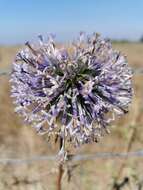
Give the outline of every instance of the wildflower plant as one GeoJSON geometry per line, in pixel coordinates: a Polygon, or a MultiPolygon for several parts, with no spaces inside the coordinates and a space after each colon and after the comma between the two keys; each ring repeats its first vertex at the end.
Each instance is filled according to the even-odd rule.
{"type": "Polygon", "coordinates": [[[13,64],[13,69],[11,77],[12,88],[11,93],[16,106],[15,111],[23,117],[25,121],[34,127],[38,133],[50,136],[54,134],[58,135],[67,142],[70,142],[77,146],[81,144],[94,142],[98,140],[99,137],[104,135],[104,133],[109,131],[108,126],[114,119],[116,115],[120,116],[128,112],[128,107],[132,98],[132,85],[131,81],[132,75],[132,71],[127,62],[126,57],[119,52],[112,49],[112,46],[109,40],[102,39],[97,33],[87,37],[84,33],[80,33],[78,40],[72,44],[70,52],[68,49],[56,45],[52,36],[48,36],[48,40],[44,40],[40,34],[39,39],[39,43],[32,45],[28,42],[26,44],[26,48],[22,50],[17,54],[13,64]]]}

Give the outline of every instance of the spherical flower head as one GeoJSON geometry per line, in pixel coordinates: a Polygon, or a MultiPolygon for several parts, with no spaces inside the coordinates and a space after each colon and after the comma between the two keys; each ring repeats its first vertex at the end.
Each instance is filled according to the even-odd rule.
{"type": "Polygon", "coordinates": [[[31,45],[27,41],[26,45],[27,47],[18,53],[13,64],[13,69],[11,77],[12,88],[11,92],[16,108],[15,110],[25,119],[23,120],[31,125],[41,134],[46,134],[48,135],[57,134],[66,140],[73,142],[74,145],[78,145],[97,141],[100,136],[104,135],[105,132],[109,132],[107,128],[110,122],[114,120],[115,115],[121,115],[128,112],[128,107],[132,98],[132,82],[131,84],[132,71],[128,65],[126,58],[119,52],[112,49],[111,43],[107,40],[102,39],[99,35],[95,34],[86,37],[82,32],[77,41],[73,43],[69,51],[62,47],[57,47],[51,35],[45,43],[42,36],[39,36],[39,42],[35,45],[31,45]]]}

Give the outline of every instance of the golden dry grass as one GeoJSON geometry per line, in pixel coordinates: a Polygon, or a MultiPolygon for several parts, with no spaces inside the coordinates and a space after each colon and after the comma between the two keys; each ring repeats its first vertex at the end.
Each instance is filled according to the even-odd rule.
{"type": "MultiPolygon", "coordinates": [[[[10,95],[10,87],[8,81],[9,80],[8,76],[0,76],[0,125],[0,158],[15,157],[28,157],[36,155],[42,155],[55,154],[57,151],[57,145],[47,142],[46,138],[37,135],[34,130],[26,126],[22,126],[22,122],[13,111],[14,109],[10,95]]],[[[124,162],[123,169],[119,178],[120,181],[125,177],[129,177],[129,185],[124,186],[124,189],[130,189],[135,190],[138,185],[143,179],[142,168],[143,170],[143,158],[130,158],[126,161],[123,159],[119,159],[98,159],[90,161],[86,161],[78,162],[78,166],[74,171],[70,182],[68,185],[66,178],[66,174],[63,178],[63,189],[94,190],[110,190],[114,179],[118,174],[124,162]]],[[[127,150],[128,148],[132,151],[142,149],[143,143],[143,130],[142,126],[143,120],[143,106],[142,102],[143,98],[143,75],[135,75],[133,78],[134,92],[134,96],[130,111],[124,118],[118,121],[111,126],[111,134],[105,137],[97,144],[88,145],[82,146],[79,150],[75,150],[79,153],[112,152],[122,152],[127,150]],[[127,147],[133,132],[134,133],[133,138],[129,147],[127,147]]],[[[6,164],[0,165],[0,190],[5,190],[9,189],[16,190],[35,190],[33,189],[40,190],[47,189],[52,190],[56,189],[57,164],[52,161],[44,161],[40,162],[34,162],[31,164],[14,165],[6,164]]],[[[135,68],[139,68],[143,67],[143,44],[127,43],[117,43],[113,46],[127,55],[130,65],[135,68]]],[[[10,68],[14,56],[20,47],[0,47],[0,70],[5,70],[10,68]]]]}

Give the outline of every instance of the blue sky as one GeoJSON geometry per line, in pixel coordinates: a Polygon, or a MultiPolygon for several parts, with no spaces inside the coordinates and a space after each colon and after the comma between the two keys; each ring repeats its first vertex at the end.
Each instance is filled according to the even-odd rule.
{"type": "Polygon", "coordinates": [[[17,0],[0,0],[0,44],[11,44],[22,43],[26,41],[35,38],[39,34],[45,35],[49,33],[55,33],[59,40],[68,40],[75,38],[80,31],[86,31],[87,33],[91,33],[95,31],[100,33],[105,37],[121,39],[119,38],[127,38],[133,40],[138,40],[143,33],[143,0],[25,0],[21,1],[17,0]]]}

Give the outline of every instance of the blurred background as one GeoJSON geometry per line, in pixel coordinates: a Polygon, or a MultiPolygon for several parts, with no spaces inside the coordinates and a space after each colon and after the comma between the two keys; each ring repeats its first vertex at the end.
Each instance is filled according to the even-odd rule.
{"type": "MultiPolygon", "coordinates": [[[[68,44],[77,37],[80,31],[84,31],[88,34],[95,32],[99,32],[104,37],[110,38],[113,43],[113,47],[127,55],[128,61],[131,66],[140,72],[135,73],[133,78],[134,92],[133,102],[130,108],[130,112],[120,120],[117,120],[111,127],[111,134],[101,139],[99,143],[83,146],[73,152],[86,154],[100,152],[120,152],[137,151],[143,149],[143,106],[142,102],[143,98],[143,43],[143,1],[120,0],[116,1],[112,0],[90,0],[86,1],[82,0],[73,0],[69,1],[63,0],[30,0],[20,1],[16,0],[10,1],[6,0],[4,1],[0,0],[0,72],[6,71],[10,71],[12,63],[16,53],[18,52],[26,41],[36,39],[37,35],[41,34],[46,37],[49,33],[54,33],[58,42],[62,44],[68,44]]],[[[143,157],[129,157],[127,158],[99,159],[87,161],[78,161],[69,183],[67,181],[67,174],[63,178],[63,189],[76,190],[99,190],[124,189],[139,190],[143,189],[143,157]]],[[[22,121],[14,112],[14,108],[10,94],[9,75],[0,75],[0,159],[13,158],[28,158],[34,156],[57,154],[58,145],[47,141],[46,137],[38,136],[34,130],[29,126],[24,126],[22,121]]],[[[0,190],[25,190],[42,190],[47,189],[52,190],[56,189],[57,164],[53,161],[37,161],[37,162],[18,164],[0,163],[0,190]]]]}

